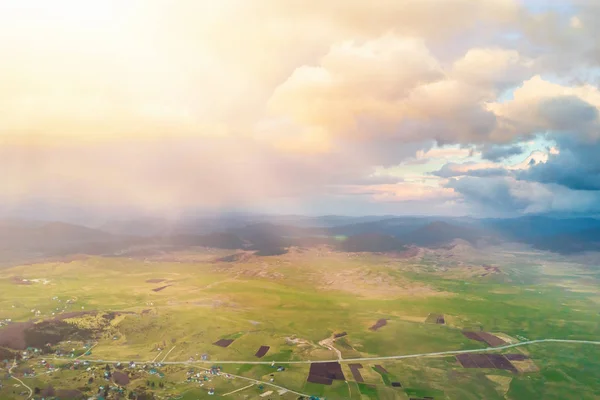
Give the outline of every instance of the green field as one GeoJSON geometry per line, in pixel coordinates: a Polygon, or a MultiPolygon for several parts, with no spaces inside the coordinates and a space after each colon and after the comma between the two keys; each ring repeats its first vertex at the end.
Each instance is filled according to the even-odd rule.
{"type": "MultiPolygon", "coordinates": [[[[375,357],[485,348],[487,344],[465,338],[461,330],[489,331],[510,342],[550,338],[588,340],[600,340],[600,297],[598,268],[544,253],[526,253],[499,249],[483,254],[476,252],[448,257],[446,253],[429,251],[407,260],[386,255],[337,253],[324,248],[290,252],[282,256],[254,257],[231,263],[211,261],[230,252],[195,249],[165,257],[142,259],[89,257],[73,261],[18,266],[0,270],[0,321],[52,320],[64,312],[98,311],[98,315],[82,315],[64,321],[94,331],[91,353],[78,359],[145,362],[198,362],[205,353],[210,359],[204,363],[159,366],[160,377],[138,367],[131,370],[131,382],[125,386],[125,393],[146,391],[158,398],[214,398],[254,383],[240,377],[261,381],[226,398],[260,398],[259,394],[274,390],[264,398],[298,398],[298,394],[286,393],[280,396],[271,383],[298,393],[337,399],[404,399],[428,396],[443,399],[591,399],[600,397],[600,346],[544,343],[509,350],[531,355],[532,371],[515,373],[496,369],[463,369],[453,356],[412,358],[403,360],[362,362],[364,383],[355,383],[346,364],[342,367],[348,382],[334,381],[331,386],[306,382],[309,364],[285,364],[285,371],[278,371],[268,362],[337,359],[337,353],[318,344],[339,331],[349,334],[334,344],[344,358],[375,357]],[[201,382],[187,382],[189,368],[202,374],[213,365],[220,365],[223,373],[201,382]],[[246,364],[242,362],[259,360],[253,355],[262,344],[271,348],[262,359],[267,365],[246,364]],[[227,349],[212,344],[219,339],[235,339],[227,349]],[[445,315],[445,325],[433,324],[430,315],[445,315]],[[375,331],[369,329],[378,319],[387,319],[386,325],[375,331]],[[389,374],[379,373],[372,368],[374,364],[384,365],[389,374]],[[493,264],[498,270],[490,273],[481,264],[493,264]],[[17,285],[16,278],[40,281],[17,285]],[[402,388],[391,387],[393,380],[402,383],[402,388]],[[208,396],[208,388],[215,388],[215,396],[208,396]],[[222,364],[218,361],[234,361],[240,363],[222,364]],[[108,311],[122,314],[106,316],[108,311]],[[169,285],[161,291],[151,290],[169,285]],[[166,281],[150,283],[150,279],[166,281]]],[[[53,344],[52,351],[61,349],[67,358],[56,360],[46,355],[58,370],[46,374],[40,365],[41,355],[19,363],[12,373],[33,389],[47,387],[76,389],[88,396],[110,383],[100,378],[104,362],[72,370],[57,368],[64,363],[73,364],[69,353],[76,347],[76,356],[85,352],[82,341],[53,344]],[[26,369],[34,369],[33,376],[22,376],[26,369]]],[[[18,399],[26,389],[0,371],[0,399],[18,399]]],[[[0,366],[6,370],[13,364],[11,359],[0,366]]]]}

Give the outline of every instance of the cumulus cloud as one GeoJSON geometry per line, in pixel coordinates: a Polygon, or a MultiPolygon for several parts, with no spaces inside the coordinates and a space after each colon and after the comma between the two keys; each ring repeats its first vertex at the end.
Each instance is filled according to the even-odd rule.
{"type": "Polygon", "coordinates": [[[422,40],[391,35],[385,36],[363,43],[346,42],[333,46],[327,55],[322,58],[318,66],[301,66],[281,85],[277,88],[269,102],[270,108],[274,113],[284,115],[302,125],[324,127],[330,135],[364,135],[369,133],[358,128],[362,121],[370,121],[393,122],[400,107],[400,101],[405,98],[413,88],[421,83],[436,81],[443,77],[443,72],[436,59],[431,54],[422,40]]]}
{"type": "Polygon", "coordinates": [[[362,139],[376,140],[381,137],[393,137],[405,142],[429,139],[444,143],[465,143],[485,140],[495,127],[495,116],[485,108],[484,101],[494,98],[490,89],[447,77],[439,62],[431,53],[422,40],[395,35],[386,35],[363,43],[349,42],[333,46],[317,65],[300,67],[281,85],[277,88],[269,101],[270,110],[280,118],[287,118],[306,129],[298,133],[302,137],[318,131],[328,140],[332,137],[343,137],[351,140],[362,139]]]}
{"type": "MultiPolygon", "coordinates": [[[[600,16],[600,6],[597,2],[585,0],[570,0],[564,4],[572,10],[573,14],[561,13],[551,9],[552,8],[531,14],[525,13],[521,16],[521,25],[522,36],[532,53],[536,53],[539,57],[536,61],[537,67],[545,72],[561,74],[566,80],[576,81],[580,79],[580,74],[587,68],[592,68],[600,66],[600,46],[596,40],[591,39],[600,35],[600,29],[596,22],[600,16]]],[[[546,2],[546,6],[551,6],[553,2],[546,2]]]]}
{"type": "Polygon", "coordinates": [[[464,57],[455,61],[452,70],[452,75],[458,79],[468,82],[475,85],[482,85],[500,90],[508,88],[520,83],[525,79],[532,75],[533,67],[533,60],[523,56],[516,50],[493,47],[491,48],[477,48],[471,49],[466,53],[464,57]]]}
{"type": "Polygon", "coordinates": [[[568,134],[554,136],[559,151],[549,155],[547,162],[538,164],[523,172],[518,176],[522,179],[533,181],[558,184],[573,190],[600,191],[600,141],[580,140],[576,135],[568,134]]]}
{"type": "Polygon", "coordinates": [[[522,84],[519,88],[514,91],[513,99],[505,102],[493,102],[488,104],[488,109],[496,115],[499,122],[494,139],[501,141],[507,141],[512,140],[516,137],[525,137],[546,131],[563,131],[567,130],[591,137],[598,137],[598,108],[600,108],[600,91],[592,85],[572,86],[561,85],[544,80],[541,76],[535,76],[522,84]]]}

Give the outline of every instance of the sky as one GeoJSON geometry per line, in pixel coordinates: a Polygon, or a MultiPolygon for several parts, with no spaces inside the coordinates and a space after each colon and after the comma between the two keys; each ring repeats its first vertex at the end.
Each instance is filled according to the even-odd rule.
{"type": "Polygon", "coordinates": [[[600,41],[600,3],[592,0],[347,0],[177,0],[0,0],[0,215],[57,216],[81,211],[98,215],[147,215],[175,217],[192,212],[242,211],[285,214],[512,216],[536,214],[597,215],[600,211],[600,41]]]}

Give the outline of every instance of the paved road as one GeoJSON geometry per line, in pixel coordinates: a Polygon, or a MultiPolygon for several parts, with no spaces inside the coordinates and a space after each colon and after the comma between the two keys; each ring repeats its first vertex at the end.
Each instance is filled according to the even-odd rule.
{"type": "MultiPolygon", "coordinates": [[[[280,361],[276,361],[277,364],[304,364],[334,362],[346,363],[349,362],[374,361],[394,360],[424,357],[442,356],[469,353],[473,353],[490,352],[541,343],[559,343],[600,345],[600,341],[577,340],[559,339],[541,339],[522,342],[496,347],[490,347],[481,349],[459,350],[402,355],[373,357],[339,359],[327,360],[320,360],[280,361]]],[[[163,364],[174,365],[219,364],[219,365],[228,364],[246,364],[271,365],[274,361],[249,361],[245,360],[237,361],[232,361],[208,360],[206,361],[171,361],[163,362],[163,364]]],[[[97,363],[127,363],[132,360],[100,360],[84,359],[85,361],[97,363]]],[[[64,361],[69,359],[62,358],[64,361]]]]}
{"type": "MultiPolygon", "coordinates": [[[[600,341],[575,340],[557,339],[541,339],[516,343],[498,347],[490,347],[481,349],[461,350],[403,355],[344,359],[308,361],[277,361],[276,364],[305,364],[331,362],[355,362],[393,360],[424,357],[430,357],[452,355],[468,353],[476,353],[497,351],[540,343],[554,343],[583,344],[600,345],[600,341]]],[[[175,365],[215,364],[253,364],[272,365],[274,361],[222,361],[211,360],[207,361],[176,361],[162,362],[162,364],[175,365]]],[[[271,383],[229,373],[228,375],[255,383],[260,383],[301,396],[309,397],[309,395],[294,391],[284,387],[271,383]]],[[[126,363],[130,360],[98,360],[86,359],[84,360],[93,363],[126,363]]],[[[30,398],[34,391],[18,379],[13,377],[30,390],[30,398]]],[[[70,359],[61,358],[65,361],[70,359]]],[[[205,368],[197,367],[200,368],[209,371],[205,368]]],[[[349,383],[347,388],[350,390],[349,383]]],[[[54,359],[61,359],[56,357],[54,359]]]]}

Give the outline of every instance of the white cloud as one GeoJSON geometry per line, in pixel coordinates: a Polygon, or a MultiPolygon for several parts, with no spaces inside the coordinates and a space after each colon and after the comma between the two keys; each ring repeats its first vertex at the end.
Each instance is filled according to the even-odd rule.
{"type": "Polygon", "coordinates": [[[548,130],[569,131],[593,137],[599,135],[597,114],[600,107],[600,91],[592,85],[570,86],[561,85],[547,81],[539,76],[535,76],[522,84],[519,88],[514,91],[513,99],[505,102],[492,102],[488,103],[488,109],[497,116],[499,123],[493,138],[499,141],[510,141],[516,136],[525,136],[548,130]]]}
{"type": "Polygon", "coordinates": [[[475,48],[469,50],[464,57],[454,62],[451,75],[458,79],[477,85],[481,85],[498,89],[502,89],[510,87],[521,82],[532,74],[534,64],[532,59],[520,55],[519,51],[499,48],[475,48]]]}

